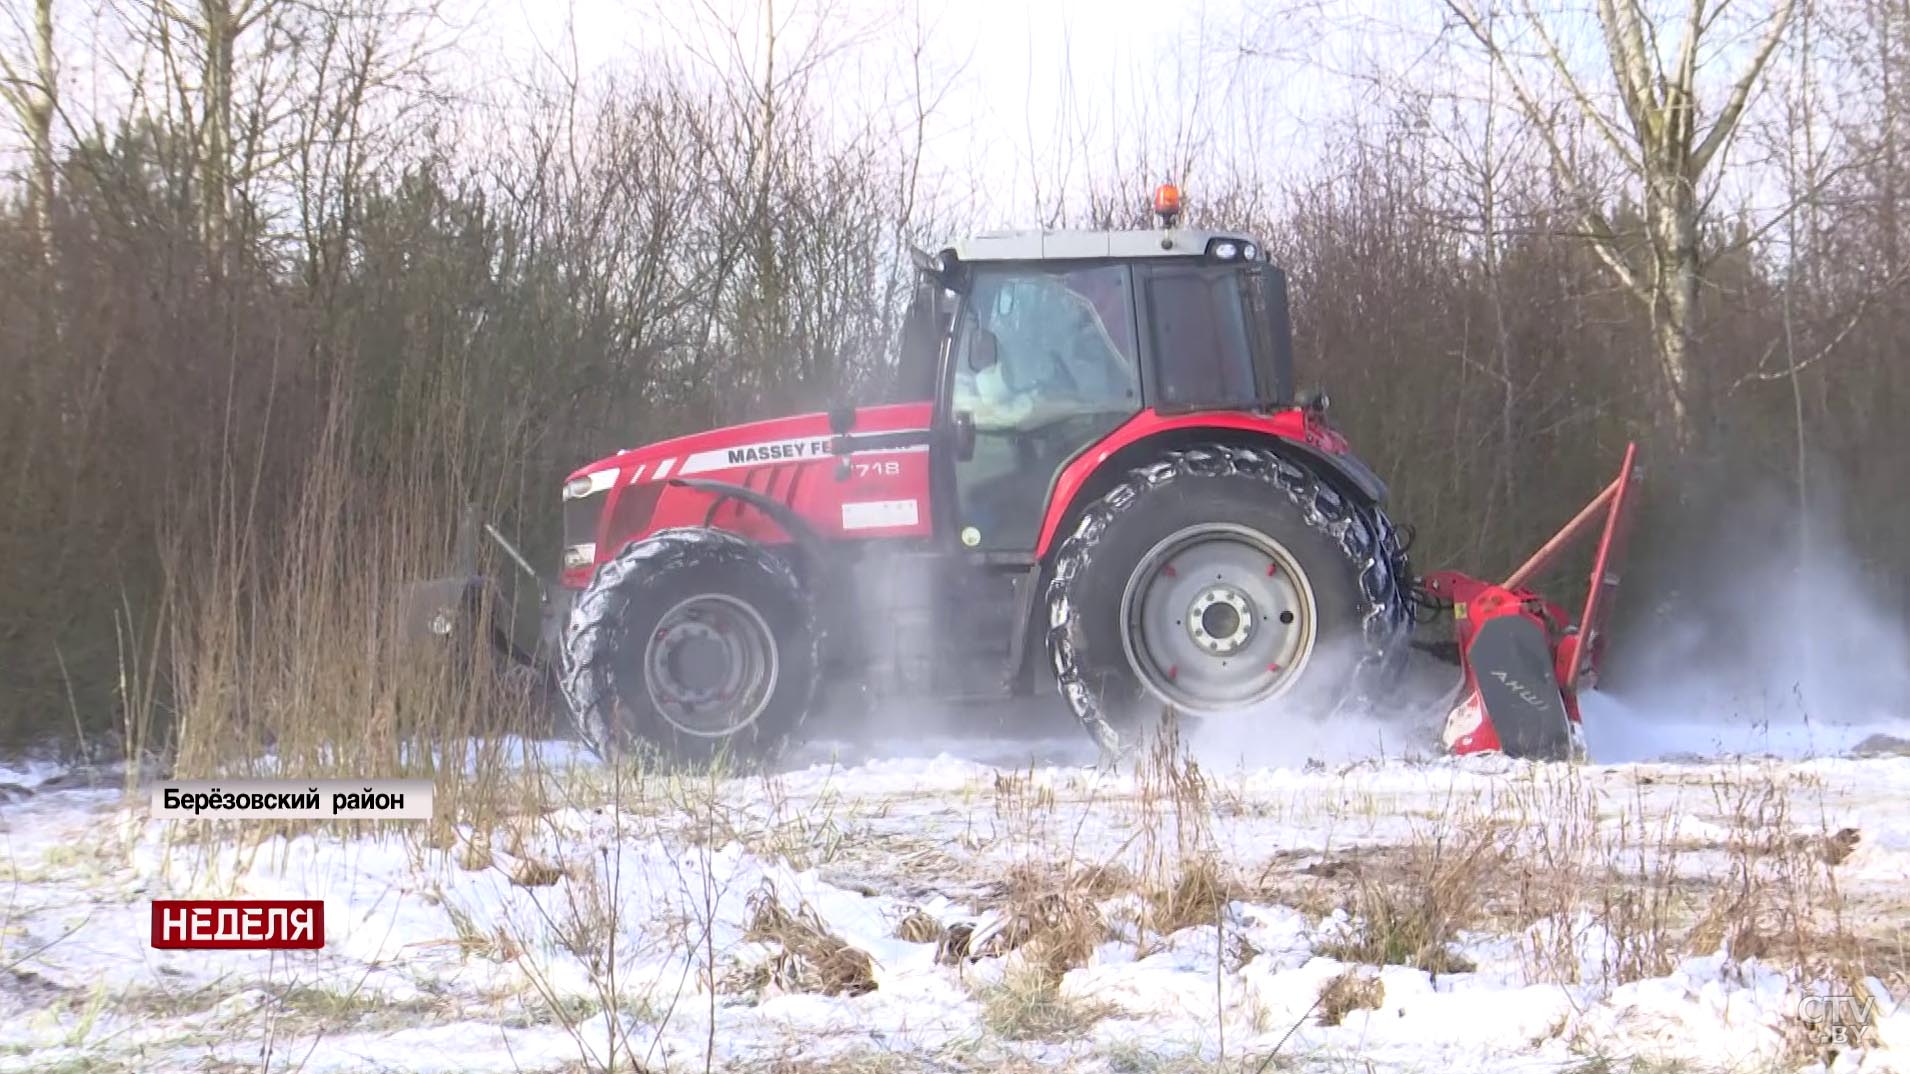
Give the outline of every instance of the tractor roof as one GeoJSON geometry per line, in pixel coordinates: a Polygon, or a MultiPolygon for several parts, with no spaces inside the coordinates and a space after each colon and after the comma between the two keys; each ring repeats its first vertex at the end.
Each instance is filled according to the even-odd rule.
{"type": "Polygon", "coordinates": [[[1025,261],[1070,259],[1199,257],[1207,253],[1211,242],[1226,240],[1263,249],[1265,244],[1243,232],[1175,228],[1163,229],[1103,231],[1071,230],[986,232],[960,239],[944,247],[961,262],[1025,261]]]}

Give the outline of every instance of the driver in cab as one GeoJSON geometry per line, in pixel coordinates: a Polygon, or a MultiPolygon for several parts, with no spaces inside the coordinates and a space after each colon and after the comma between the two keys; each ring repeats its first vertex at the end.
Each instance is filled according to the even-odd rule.
{"type": "Polygon", "coordinates": [[[1136,385],[1093,300],[1053,279],[1038,277],[1006,280],[983,312],[981,328],[970,342],[968,369],[957,366],[959,375],[970,382],[965,393],[977,430],[1002,432],[1073,414],[1130,406],[1137,393],[1136,385]]]}
{"type": "Polygon", "coordinates": [[[1040,515],[1029,506],[1039,503],[1048,478],[1072,451],[1132,414],[1139,403],[1139,385],[1131,355],[1132,319],[1127,305],[1125,273],[1099,268],[1060,275],[1036,272],[997,276],[985,280],[974,293],[963,356],[956,363],[955,408],[967,411],[978,437],[961,469],[961,512],[979,545],[1006,548],[1032,543],[1040,515]]]}

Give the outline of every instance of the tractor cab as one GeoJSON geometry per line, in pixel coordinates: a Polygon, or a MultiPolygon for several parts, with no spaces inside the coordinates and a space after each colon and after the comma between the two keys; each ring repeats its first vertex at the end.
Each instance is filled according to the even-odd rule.
{"type": "Polygon", "coordinates": [[[923,259],[925,294],[947,310],[947,336],[934,382],[936,424],[948,446],[946,481],[954,528],[964,547],[1003,554],[1035,553],[1054,482],[1068,462],[1141,416],[1218,411],[1267,414],[1292,404],[1293,376],[1285,275],[1266,259],[1260,241],[1242,233],[1165,228],[1122,232],[1008,232],[979,235],[948,246],[932,259],[923,259]]]}

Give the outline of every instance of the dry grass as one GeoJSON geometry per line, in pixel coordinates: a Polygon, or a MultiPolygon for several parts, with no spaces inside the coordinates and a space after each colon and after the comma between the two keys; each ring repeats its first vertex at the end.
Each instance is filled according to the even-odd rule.
{"type": "Polygon", "coordinates": [[[1353,898],[1351,927],[1342,938],[1323,947],[1320,953],[1348,962],[1375,965],[1397,964],[1416,967],[1434,974],[1468,972],[1472,965],[1452,949],[1461,931],[1482,921],[1488,893],[1504,866],[1503,835],[1494,825],[1484,825],[1440,833],[1407,847],[1395,870],[1361,875],[1353,898]]]}
{"type": "Polygon", "coordinates": [[[321,1027],[334,1030],[387,1031],[452,1021],[459,1017],[455,1004],[441,998],[394,1000],[368,992],[311,986],[294,986],[279,991],[274,998],[282,1015],[296,1019],[296,1024],[309,1029],[321,1027]]]}
{"type": "Polygon", "coordinates": [[[1725,874],[1687,937],[1693,950],[1728,949],[1734,956],[1816,967],[1853,960],[1859,954],[1845,918],[1842,894],[1836,882],[1835,866],[1848,858],[1859,840],[1856,831],[1802,833],[1792,818],[1792,800],[1786,788],[1773,778],[1741,782],[1716,781],[1711,789],[1719,810],[1730,819],[1723,848],[1728,859],[1725,874]]]}
{"type": "Polygon", "coordinates": [[[1164,714],[1160,727],[1137,764],[1134,815],[1139,868],[1126,885],[1141,897],[1142,909],[1137,923],[1142,947],[1186,928],[1208,925],[1223,927],[1226,905],[1246,891],[1214,839],[1213,826],[1216,815],[1214,785],[1196,761],[1182,750],[1178,720],[1171,711],[1164,714]]]}
{"type": "MultiPolygon", "coordinates": [[[[35,1074],[133,1074],[140,1069],[121,1060],[91,1054],[58,1058],[43,1062],[26,1069],[35,1074]]],[[[254,1069],[247,1066],[246,1070],[254,1069]]]]}
{"type": "Polygon", "coordinates": [[[784,991],[853,996],[871,992],[877,988],[872,957],[830,933],[812,908],[802,904],[793,910],[784,907],[774,886],[767,882],[749,898],[751,919],[744,938],[750,941],[775,943],[781,950],[770,969],[771,981],[784,991]]]}
{"type": "Polygon", "coordinates": [[[1112,1006],[1066,995],[1048,966],[1038,963],[1011,964],[1000,979],[981,988],[976,993],[981,1005],[983,1025],[998,1037],[1016,1041],[1055,1041],[1081,1038],[1099,1021],[1116,1013],[1112,1006]]]}
{"type": "Polygon", "coordinates": [[[996,927],[964,938],[950,937],[951,953],[972,959],[1004,956],[1012,952],[1055,982],[1070,969],[1084,965],[1098,945],[1114,936],[1097,903],[1115,891],[1111,883],[1118,874],[1099,870],[1065,872],[1026,863],[1010,871],[996,927]]]}
{"type": "Polygon", "coordinates": [[[1225,908],[1239,893],[1239,887],[1216,853],[1202,853],[1183,860],[1171,882],[1146,892],[1148,910],[1142,923],[1144,927],[1163,936],[1186,928],[1218,923],[1225,908]]]}
{"type": "Polygon", "coordinates": [[[1345,938],[1324,952],[1356,963],[1413,965],[1435,973],[1464,970],[1451,945],[1461,931],[1480,928],[1521,936],[1528,977],[1574,984],[1594,977],[1615,984],[1666,974],[1684,956],[1725,950],[1815,973],[1845,963],[1889,970],[1904,949],[1901,935],[1856,936],[1836,881],[1836,870],[1861,844],[1861,833],[1822,818],[1815,827],[1792,817],[1791,787],[1768,771],[1754,768],[1713,774],[1701,789],[1723,835],[1701,845],[1680,834],[1678,819],[1699,813],[1646,802],[1643,786],[1630,801],[1603,796],[1573,769],[1507,785],[1478,800],[1450,801],[1401,843],[1355,848],[1316,861],[1293,853],[1269,861],[1255,885],[1255,895],[1324,916],[1343,908],[1354,920],[1345,938]]]}
{"type": "Polygon", "coordinates": [[[1296,1059],[1278,1054],[1264,1055],[1249,1054],[1211,1059],[1195,1052],[1157,1052],[1138,1044],[1120,1043],[1104,1048],[1101,1054],[1108,1074],[1277,1074],[1298,1068],[1296,1059]]]}
{"type": "Polygon", "coordinates": [[[1002,1039],[1019,1041],[1072,1039],[1083,1035],[1098,1021],[1114,1012],[1111,1007],[1065,995],[1060,986],[1068,971],[1086,964],[1098,946],[1116,936],[1098,903],[1131,890],[1132,874],[1116,866],[1072,868],[1025,862],[1009,870],[991,919],[986,924],[959,923],[938,931],[938,963],[954,966],[992,957],[1005,960],[1001,977],[975,989],[985,1028],[1002,1039]]]}
{"type": "Polygon", "coordinates": [[[518,861],[512,869],[510,879],[512,884],[522,887],[546,887],[556,885],[568,875],[564,869],[551,863],[528,859],[518,861]]]}
{"type": "Polygon", "coordinates": [[[1072,881],[1076,887],[1091,897],[1097,899],[1106,899],[1137,890],[1139,881],[1132,871],[1118,863],[1105,863],[1077,867],[1072,873],[1072,881]]]}
{"type": "MultiPolygon", "coordinates": [[[[165,597],[157,636],[128,640],[126,746],[130,759],[156,758],[176,779],[416,778],[434,781],[436,814],[426,831],[414,822],[181,822],[170,826],[169,846],[255,844],[272,836],[328,828],[350,835],[391,828],[425,840],[444,841],[459,821],[484,830],[507,818],[536,815],[548,806],[533,758],[515,751],[512,735],[541,725],[550,716],[524,677],[506,674],[506,661],[478,638],[417,636],[422,617],[406,599],[407,585],[452,573],[460,509],[447,474],[387,473],[372,480],[354,464],[349,426],[342,407],[322,430],[292,500],[297,510],[280,543],[267,546],[253,529],[243,483],[232,484],[186,509],[203,513],[177,527],[206,539],[173,541],[167,551],[165,597]]],[[[482,573],[509,579],[511,570],[481,538],[472,544],[482,573]]],[[[509,622],[517,609],[487,602],[481,621],[509,622]]]]}
{"type": "Polygon", "coordinates": [[[1342,961],[1371,965],[1402,965],[1420,968],[1434,975],[1469,972],[1474,966],[1450,946],[1456,934],[1457,921],[1449,916],[1450,909],[1407,890],[1388,886],[1373,886],[1362,891],[1353,928],[1348,936],[1322,945],[1319,953],[1342,961]]]}
{"type": "Polygon", "coordinates": [[[918,908],[912,908],[897,920],[892,936],[910,943],[937,943],[941,941],[945,931],[942,925],[937,919],[918,908]]]}
{"type": "Polygon", "coordinates": [[[1384,986],[1378,977],[1357,969],[1350,969],[1329,980],[1321,989],[1316,1006],[1319,1024],[1326,1026],[1339,1026],[1348,1014],[1356,1010],[1378,1010],[1384,1001],[1384,986]]]}
{"type": "Polygon", "coordinates": [[[890,1052],[858,1052],[821,1058],[778,1058],[766,1064],[740,1069],[768,1074],[898,1074],[919,1069],[918,1065],[905,1061],[903,1057],[890,1052]]]}
{"type": "Polygon", "coordinates": [[[1635,1056],[1621,1059],[1601,1056],[1587,1059],[1567,1070],[1566,1074],[1699,1074],[1700,1069],[1678,1059],[1635,1056]]]}
{"type": "Polygon", "coordinates": [[[1024,863],[1010,868],[991,904],[991,913],[980,922],[958,922],[945,927],[917,909],[900,919],[894,935],[915,942],[936,942],[938,963],[951,966],[1014,954],[1057,979],[1069,969],[1084,964],[1098,945],[1117,936],[1098,902],[1127,890],[1120,882],[1126,874],[1118,869],[1090,868],[1067,871],[1034,863],[1024,863]]]}
{"type": "Polygon", "coordinates": [[[478,957],[501,963],[514,961],[523,955],[523,946],[506,925],[489,922],[480,922],[472,913],[455,903],[444,900],[440,892],[433,895],[443,906],[454,928],[460,953],[467,957],[478,957]]]}

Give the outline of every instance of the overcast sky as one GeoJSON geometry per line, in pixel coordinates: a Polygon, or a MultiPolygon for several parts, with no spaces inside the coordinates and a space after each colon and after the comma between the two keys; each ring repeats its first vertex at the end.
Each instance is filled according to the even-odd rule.
{"type": "MultiPolygon", "coordinates": [[[[1451,18],[1438,0],[771,0],[784,40],[778,53],[793,56],[810,36],[858,43],[832,56],[821,85],[858,122],[885,103],[900,117],[911,104],[910,51],[920,38],[925,82],[939,101],[923,160],[931,185],[976,205],[988,226],[1033,224],[1038,186],[1064,176],[1073,190],[1117,167],[1137,167],[1133,148],[1145,141],[1162,174],[1192,139],[1208,174],[1221,161],[1249,161],[1260,176],[1278,181],[1306,169],[1323,137],[1359,113],[1376,122],[1387,100],[1379,85],[1483,94],[1483,66],[1470,54],[1462,67],[1434,42],[1451,18]]],[[[639,55],[741,52],[759,64],[764,0],[462,0],[473,5],[478,40],[520,64],[541,48],[568,53],[567,25],[573,26],[579,67],[630,64],[639,55]],[[733,28],[742,35],[741,47],[723,39],[733,28]]],[[[1562,1],[1551,28],[1568,53],[1585,62],[1591,86],[1601,86],[1602,43],[1586,5],[1562,1]]],[[[1745,20],[1736,37],[1720,34],[1705,73],[1728,79],[1770,5],[1762,0],[1733,10],[1745,20]]],[[[1198,199],[1203,170],[1199,165],[1186,178],[1189,197],[1198,199]]],[[[1666,7],[1661,24],[1678,27],[1677,12],[1666,7]]],[[[1667,31],[1662,47],[1672,49],[1677,34],[1667,31]]],[[[1168,175],[1142,176],[1148,186],[1168,175]]]]}
{"type": "MultiPolygon", "coordinates": [[[[1199,145],[1195,169],[1179,177],[1197,206],[1204,178],[1230,161],[1277,185],[1308,168],[1325,137],[1346,132],[1351,116],[1377,124],[1399,88],[1480,94],[1485,67],[1474,56],[1458,66],[1432,44],[1448,17],[1442,0],[446,0],[460,48],[444,74],[479,100],[510,106],[510,75],[558,62],[588,71],[641,68],[658,56],[760,71],[763,13],[772,9],[781,28],[780,63],[789,64],[814,39],[851,45],[832,51],[815,84],[845,127],[885,111],[897,125],[912,114],[917,45],[924,95],[937,100],[923,156],[927,186],[968,209],[963,222],[997,227],[1038,224],[1037,200],[1061,179],[1077,194],[1093,178],[1105,185],[1115,169],[1133,169],[1142,188],[1168,177],[1191,143],[1199,145]],[[1149,159],[1137,161],[1136,146],[1146,143],[1149,159]]],[[[112,113],[114,63],[93,63],[89,51],[112,54],[111,13],[135,8],[102,0],[56,0],[69,105],[80,124],[112,113]]],[[[1589,86],[1605,86],[1599,34],[1584,0],[1533,0],[1575,13],[1551,22],[1566,48],[1583,61],[1589,86]]],[[[1713,83],[1729,77],[1770,9],[1770,0],[1754,0],[1731,8],[1735,20],[1703,68],[1713,83]]],[[[0,21],[0,46],[18,47],[21,0],[0,0],[12,18],[0,21]]],[[[1449,108],[1434,116],[1442,136],[1468,134],[1449,108]]],[[[7,129],[0,145],[14,149],[17,132],[7,129]]],[[[1661,24],[1678,25],[1667,7],[1661,24]]]]}
{"type": "MultiPolygon", "coordinates": [[[[912,103],[911,50],[921,40],[924,82],[938,102],[924,154],[925,173],[953,196],[976,194],[991,224],[1028,224],[1038,177],[1049,182],[1063,172],[1084,183],[1090,162],[1105,172],[1115,140],[1135,143],[1138,123],[1146,123],[1149,140],[1165,147],[1198,131],[1226,130],[1252,101],[1266,137],[1310,97],[1298,85],[1287,99],[1268,89],[1270,61],[1243,62],[1240,51],[1258,18],[1242,0],[904,0],[783,0],[775,11],[794,52],[815,28],[813,14],[827,10],[826,37],[852,36],[860,43],[832,58],[823,85],[857,118],[885,101],[903,115],[912,103]],[[1085,140],[1103,151],[1084,155],[1074,145],[1085,140]],[[1128,127],[1116,131],[1117,114],[1128,127]]],[[[578,65],[587,70],[626,62],[650,50],[718,52],[731,46],[721,40],[724,24],[740,25],[755,63],[762,8],[753,0],[722,0],[674,4],[663,19],[652,0],[577,0],[569,4],[533,0],[473,0],[479,34],[514,62],[530,59],[538,48],[567,52],[566,22],[574,24],[578,65]]]]}

